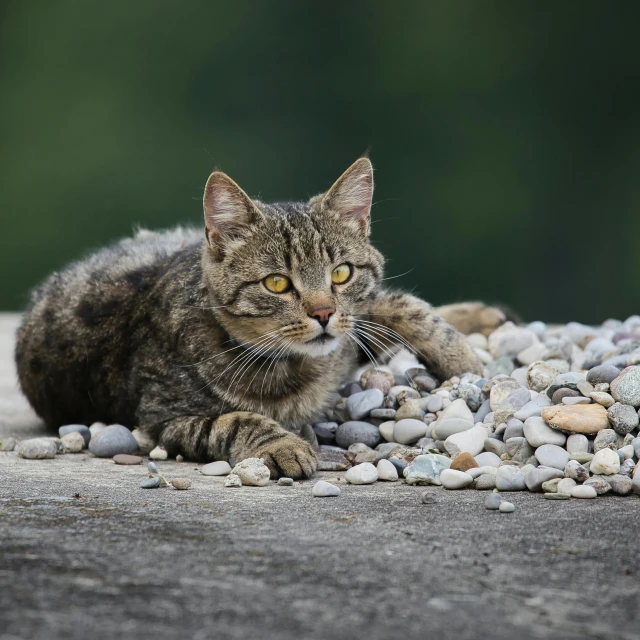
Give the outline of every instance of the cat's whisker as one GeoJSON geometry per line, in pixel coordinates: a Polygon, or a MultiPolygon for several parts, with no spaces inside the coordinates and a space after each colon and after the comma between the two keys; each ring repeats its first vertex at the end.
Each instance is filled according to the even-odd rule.
{"type": "Polygon", "coordinates": [[[262,363],[255,373],[244,392],[240,401],[241,403],[244,396],[245,396],[247,391],[251,386],[253,382],[258,374],[267,363],[274,357],[271,353],[268,358],[262,363]]]}
{"type": "MultiPolygon", "coordinates": [[[[184,368],[196,366],[212,360],[224,354],[244,346],[252,347],[258,344],[265,338],[275,333],[278,333],[278,330],[275,330],[264,334],[257,339],[257,342],[253,343],[247,342],[241,343],[231,348],[216,354],[196,363],[187,365],[180,365],[181,369],[183,366],[184,368]]],[[[229,342],[233,340],[232,339],[225,342],[229,342]]]]}
{"type": "Polygon", "coordinates": [[[413,267],[407,271],[401,274],[385,278],[382,278],[381,281],[384,281],[397,278],[402,277],[412,272],[416,267],[415,266],[413,267]]]}
{"type": "Polygon", "coordinates": [[[374,366],[375,369],[378,370],[379,366],[375,358],[370,351],[354,334],[349,331],[346,335],[351,339],[356,342],[360,348],[364,351],[374,366]]]}
{"type": "MultiPolygon", "coordinates": [[[[263,381],[261,386],[260,395],[260,408],[261,414],[263,411],[263,406],[262,402],[264,386],[265,383],[270,370],[272,366],[277,364],[278,357],[280,352],[278,352],[272,356],[271,362],[268,367],[263,376],[263,381]]],[[[281,350],[290,345],[293,341],[289,340],[282,346],[281,350]]],[[[270,382],[268,390],[269,391],[271,387],[271,383],[270,382]]]]}
{"type": "Polygon", "coordinates": [[[228,388],[229,394],[234,393],[240,381],[244,374],[259,357],[270,351],[272,346],[276,345],[281,336],[276,336],[256,350],[249,357],[236,372],[229,383],[228,388]],[[240,376],[237,381],[233,391],[231,389],[235,379],[238,375],[240,376]]]}
{"type": "Polygon", "coordinates": [[[362,337],[366,340],[371,342],[379,347],[385,353],[391,358],[395,357],[395,353],[388,348],[381,340],[385,339],[392,345],[399,346],[397,342],[393,342],[390,338],[377,337],[361,328],[355,328],[356,333],[362,337]]]}
{"type": "Polygon", "coordinates": [[[394,336],[399,340],[412,352],[416,355],[422,355],[413,345],[400,334],[396,331],[390,328],[385,325],[379,323],[358,319],[355,321],[370,327],[375,328],[379,331],[387,333],[394,336]]]}
{"type": "Polygon", "coordinates": [[[265,341],[268,342],[267,337],[265,337],[258,342],[258,344],[253,347],[249,347],[246,351],[236,356],[225,368],[221,373],[203,387],[200,390],[200,391],[217,382],[234,364],[242,362],[246,358],[251,356],[255,351],[258,345],[262,346],[265,341]]]}

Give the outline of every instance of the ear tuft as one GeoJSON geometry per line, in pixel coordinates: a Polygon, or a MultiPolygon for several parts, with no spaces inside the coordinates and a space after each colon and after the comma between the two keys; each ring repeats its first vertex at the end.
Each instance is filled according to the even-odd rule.
{"type": "Polygon", "coordinates": [[[373,193],[373,168],[370,161],[366,156],[357,160],[334,184],[322,199],[322,210],[335,212],[349,223],[357,224],[359,229],[368,234],[370,227],[370,215],[373,193]]]}
{"type": "Polygon", "coordinates": [[[246,193],[230,178],[222,172],[216,171],[210,175],[206,183],[203,200],[206,234],[210,246],[218,245],[229,239],[239,236],[251,224],[260,218],[262,214],[246,193]]]}

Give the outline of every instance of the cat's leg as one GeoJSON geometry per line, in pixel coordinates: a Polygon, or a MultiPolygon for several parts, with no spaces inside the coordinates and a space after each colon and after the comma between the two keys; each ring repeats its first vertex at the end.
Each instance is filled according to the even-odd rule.
{"type": "Polygon", "coordinates": [[[464,302],[441,306],[436,308],[437,313],[457,329],[464,334],[481,333],[487,336],[507,320],[510,319],[502,308],[489,306],[481,302],[464,302]]]}
{"type": "Polygon", "coordinates": [[[296,479],[310,477],[316,469],[318,459],[309,443],[284,429],[275,421],[257,413],[247,412],[233,412],[214,418],[198,416],[184,416],[170,419],[160,424],[154,424],[148,429],[158,434],[159,443],[173,456],[179,454],[188,459],[204,461],[226,460],[233,464],[249,457],[263,458],[270,470],[272,477],[285,476],[296,479]]]}
{"type": "Polygon", "coordinates": [[[443,380],[465,372],[481,373],[483,368],[480,361],[463,336],[442,318],[431,305],[412,295],[400,292],[387,292],[382,294],[369,304],[367,310],[358,316],[357,327],[362,336],[369,334],[368,344],[379,353],[384,353],[380,345],[386,345],[388,349],[393,341],[397,346],[403,346],[402,342],[394,332],[406,340],[418,353],[418,357],[422,358],[430,371],[443,380]]]}

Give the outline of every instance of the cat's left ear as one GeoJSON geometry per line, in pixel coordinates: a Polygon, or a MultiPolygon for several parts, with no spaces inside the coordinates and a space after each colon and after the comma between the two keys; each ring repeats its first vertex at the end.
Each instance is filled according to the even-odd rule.
{"type": "Polygon", "coordinates": [[[321,205],[321,211],[331,211],[336,213],[352,225],[356,225],[358,229],[368,235],[370,231],[370,215],[373,193],[373,168],[369,159],[364,157],[357,160],[334,184],[322,198],[321,205]]]}

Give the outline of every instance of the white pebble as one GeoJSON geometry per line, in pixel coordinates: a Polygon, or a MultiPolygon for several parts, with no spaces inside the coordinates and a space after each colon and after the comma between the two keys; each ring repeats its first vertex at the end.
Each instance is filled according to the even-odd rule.
{"type": "Polygon", "coordinates": [[[373,464],[366,462],[355,466],[347,470],[345,477],[348,483],[358,485],[375,483],[378,478],[378,472],[376,468],[373,464]]]}
{"type": "Polygon", "coordinates": [[[577,485],[570,489],[570,495],[575,498],[590,499],[597,497],[597,493],[593,486],[586,485],[577,485]]]}
{"type": "Polygon", "coordinates": [[[200,471],[201,471],[202,475],[209,476],[225,476],[231,473],[232,469],[228,462],[224,461],[214,461],[216,462],[209,463],[203,466],[200,471]]]}
{"type": "Polygon", "coordinates": [[[231,473],[225,478],[224,485],[226,487],[231,487],[233,488],[238,487],[242,487],[242,482],[240,478],[237,474],[231,473]]]}
{"type": "Polygon", "coordinates": [[[466,473],[458,470],[448,469],[444,469],[440,475],[440,480],[444,488],[453,490],[465,488],[473,482],[473,477],[466,473]]]}
{"type": "Polygon", "coordinates": [[[149,458],[153,460],[166,460],[168,456],[167,451],[163,447],[157,446],[149,454],[149,458]]]}
{"type": "Polygon", "coordinates": [[[608,475],[617,474],[620,469],[620,459],[617,453],[609,448],[605,448],[597,452],[591,462],[589,469],[592,475],[608,475]]]}
{"type": "Polygon", "coordinates": [[[381,459],[377,464],[378,479],[386,481],[398,481],[398,474],[397,469],[389,460],[385,459],[381,459]]]}
{"type": "Polygon", "coordinates": [[[499,507],[499,511],[502,513],[511,513],[515,511],[515,506],[513,503],[506,501],[502,500],[504,501],[501,501],[499,507]]]}
{"type": "Polygon", "coordinates": [[[334,485],[323,480],[320,480],[313,486],[312,491],[312,495],[316,497],[325,497],[338,496],[341,492],[340,488],[334,485]]]}
{"type": "Polygon", "coordinates": [[[265,486],[269,483],[270,475],[270,470],[264,464],[264,458],[247,458],[236,464],[231,473],[237,475],[241,480],[243,485],[258,486],[265,486]]]}

